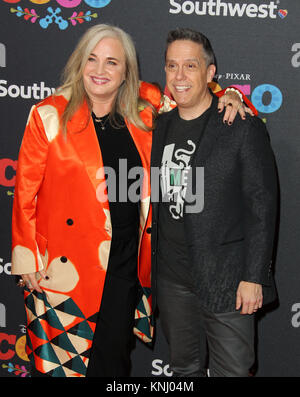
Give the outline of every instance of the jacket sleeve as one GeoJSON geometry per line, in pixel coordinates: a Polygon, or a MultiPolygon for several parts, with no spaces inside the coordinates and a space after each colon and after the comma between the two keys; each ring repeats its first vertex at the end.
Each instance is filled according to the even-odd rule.
{"type": "Polygon", "coordinates": [[[241,159],[242,188],[244,207],[244,215],[245,222],[244,226],[245,238],[245,265],[242,280],[266,285],[270,284],[270,277],[275,229],[276,225],[278,192],[276,166],[267,131],[263,122],[259,119],[255,117],[250,119],[250,126],[245,134],[241,150],[241,159]]]}
{"type": "Polygon", "coordinates": [[[148,82],[140,81],[140,86],[139,91],[140,97],[149,102],[158,112],[161,105],[162,98],[162,94],[159,87],[158,86],[148,82]]]}
{"type": "Polygon", "coordinates": [[[46,165],[48,149],[48,140],[41,120],[35,105],[30,112],[23,138],[19,154],[17,167],[12,219],[12,274],[23,274],[36,272],[42,269],[43,267],[36,241],[36,198],[43,179],[46,165]]]}

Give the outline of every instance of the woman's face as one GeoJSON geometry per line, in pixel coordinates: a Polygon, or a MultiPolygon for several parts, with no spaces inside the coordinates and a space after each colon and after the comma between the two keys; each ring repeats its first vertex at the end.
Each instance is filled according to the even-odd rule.
{"type": "Polygon", "coordinates": [[[122,45],[118,39],[106,37],[100,40],[90,54],[86,64],[83,70],[83,80],[85,89],[92,103],[104,103],[113,102],[118,92],[118,90],[125,78],[126,68],[126,63],[125,54],[122,45]]]}

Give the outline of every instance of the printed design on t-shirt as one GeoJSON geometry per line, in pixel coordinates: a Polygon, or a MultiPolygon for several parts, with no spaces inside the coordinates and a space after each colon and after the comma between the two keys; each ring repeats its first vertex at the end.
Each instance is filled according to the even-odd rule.
{"type": "Polygon", "coordinates": [[[162,158],[160,173],[160,177],[162,196],[162,201],[170,203],[169,210],[172,218],[177,220],[183,217],[183,213],[184,203],[187,187],[188,173],[190,169],[190,162],[192,154],[195,152],[196,146],[192,140],[187,140],[188,149],[182,148],[175,149],[175,144],[173,143],[165,146],[162,158]]]}

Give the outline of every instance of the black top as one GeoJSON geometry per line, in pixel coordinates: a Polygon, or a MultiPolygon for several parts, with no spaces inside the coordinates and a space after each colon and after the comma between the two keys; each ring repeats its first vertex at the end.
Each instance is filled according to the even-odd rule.
{"type": "Polygon", "coordinates": [[[185,281],[190,285],[191,279],[189,272],[189,267],[185,232],[183,219],[184,215],[184,205],[187,198],[187,185],[188,171],[191,165],[191,161],[202,133],[209,114],[209,109],[197,118],[192,120],[185,120],[180,118],[177,109],[169,126],[161,160],[160,185],[162,201],[159,205],[158,232],[158,272],[162,277],[166,276],[177,281],[185,281]]]}
{"type": "Polygon", "coordinates": [[[108,196],[112,228],[118,228],[127,226],[133,223],[137,223],[139,214],[140,186],[142,179],[141,175],[142,165],[138,151],[123,118],[118,114],[116,118],[118,124],[120,128],[111,124],[108,115],[101,118],[101,123],[96,121],[96,116],[92,113],[93,120],[101,151],[104,165],[108,191],[108,196]],[[129,172],[135,167],[139,167],[133,177],[129,179],[130,175],[129,172]],[[104,129],[100,128],[104,125],[104,129]]]}

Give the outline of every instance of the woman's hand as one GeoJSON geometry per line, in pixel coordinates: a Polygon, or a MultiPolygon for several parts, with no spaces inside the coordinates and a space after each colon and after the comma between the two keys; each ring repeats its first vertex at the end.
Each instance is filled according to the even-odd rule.
{"type": "Polygon", "coordinates": [[[27,287],[28,288],[32,290],[36,290],[38,292],[43,293],[43,292],[38,283],[37,278],[39,276],[46,280],[50,279],[49,278],[44,270],[41,270],[41,271],[34,273],[25,274],[21,275],[23,281],[27,287]]]}
{"type": "Polygon", "coordinates": [[[229,91],[220,98],[219,97],[218,108],[220,114],[224,109],[224,107],[226,107],[225,114],[224,112],[223,122],[226,123],[227,121],[228,125],[231,125],[235,118],[237,113],[239,113],[242,119],[245,120],[246,114],[247,113],[248,113],[252,116],[254,116],[252,110],[244,105],[239,96],[236,92],[232,91],[229,91]]]}

